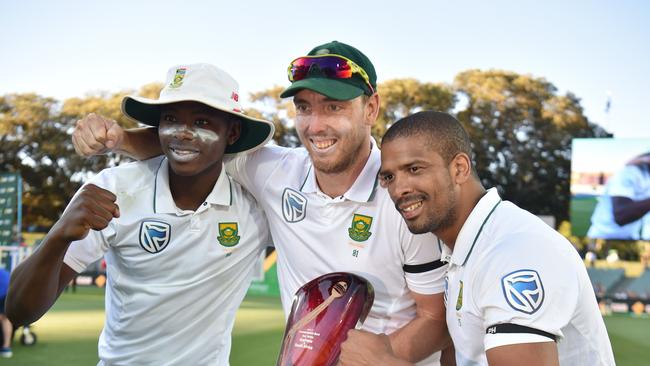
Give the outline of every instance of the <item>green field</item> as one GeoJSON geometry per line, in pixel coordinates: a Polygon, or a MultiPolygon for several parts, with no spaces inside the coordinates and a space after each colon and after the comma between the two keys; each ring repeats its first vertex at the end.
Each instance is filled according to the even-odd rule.
{"type": "MultiPolygon", "coordinates": [[[[97,361],[97,339],[103,323],[103,292],[96,288],[79,288],[76,294],[64,293],[53,309],[32,327],[38,336],[38,343],[31,348],[15,344],[13,359],[0,359],[0,365],[64,365],[68,366],[85,365],[95,365],[97,361]]],[[[278,298],[247,298],[238,313],[234,333],[231,360],[231,366],[256,366],[275,365],[277,355],[284,327],[282,313],[278,298]]],[[[650,359],[650,319],[624,316],[614,316],[605,318],[614,349],[617,365],[622,366],[633,366],[647,364],[650,359]]]]}
{"type": "MultiPolygon", "coordinates": [[[[97,354],[97,342],[104,320],[104,298],[103,289],[79,287],[77,293],[64,293],[50,312],[33,325],[32,329],[39,336],[36,346],[28,347],[20,345],[16,335],[13,350],[14,356],[10,359],[0,359],[0,365],[15,365],[28,366],[45,365],[50,366],[63,365],[67,366],[96,365],[98,361],[97,354]]],[[[278,298],[253,297],[245,300],[237,315],[233,339],[231,358],[231,366],[275,365],[284,329],[284,318],[278,298]]]]}
{"type": "Polygon", "coordinates": [[[581,198],[572,197],[570,203],[570,221],[573,235],[581,237],[585,237],[590,225],[590,219],[597,203],[597,197],[579,197],[581,198]]]}

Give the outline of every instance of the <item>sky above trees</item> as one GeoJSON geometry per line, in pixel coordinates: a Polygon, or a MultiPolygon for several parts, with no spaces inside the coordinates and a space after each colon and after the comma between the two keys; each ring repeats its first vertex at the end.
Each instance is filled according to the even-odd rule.
{"type": "Polygon", "coordinates": [[[553,1],[537,2],[493,1],[432,1],[304,3],[289,1],[133,1],[117,0],[108,2],[27,0],[0,2],[0,94],[31,92],[61,100],[99,91],[116,92],[123,89],[136,89],[150,82],[161,81],[170,65],[210,61],[228,71],[240,81],[243,95],[287,84],[286,67],[289,61],[309,51],[313,46],[336,39],[357,46],[375,62],[380,83],[395,78],[414,78],[422,82],[451,83],[459,72],[471,69],[500,69],[547,79],[562,92],[570,91],[579,98],[588,118],[615,133],[615,137],[636,137],[645,130],[650,136],[649,120],[643,109],[650,98],[650,22],[650,3],[639,1],[553,1]],[[609,113],[605,112],[608,98],[612,98],[609,113]]]}

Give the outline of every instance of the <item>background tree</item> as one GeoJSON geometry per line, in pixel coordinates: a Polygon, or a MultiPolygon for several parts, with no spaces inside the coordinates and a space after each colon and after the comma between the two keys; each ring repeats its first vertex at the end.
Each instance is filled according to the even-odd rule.
{"type": "Polygon", "coordinates": [[[278,145],[288,147],[295,147],[300,145],[300,143],[294,126],[295,110],[291,98],[283,99],[279,96],[285,88],[281,86],[276,86],[259,92],[249,94],[253,106],[246,109],[246,113],[254,117],[266,119],[274,123],[276,130],[273,139],[278,145]]]}
{"type": "MultiPolygon", "coordinates": [[[[82,98],[70,98],[59,104],[55,99],[31,94],[11,94],[0,97],[0,143],[3,148],[0,151],[0,172],[20,172],[23,178],[23,221],[28,225],[49,228],[58,218],[74,193],[80,186],[85,178],[106,167],[119,164],[123,157],[112,155],[95,157],[88,159],[77,156],[72,145],[71,133],[77,120],[91,112],[99,113],[115,119],[125,127],[135,127],[136,123],[122,116],[120,110],[121,99],[127,92],[92,95],[82,98]]],[[[159,93],[160,84],[150,84],[143,87],[138,94],[150,97],[159,93]]]]}
{"type": "Polygon", "coordinates": [[[378,91],[381,97],[380,110],[378,120],[372,130],[373,135],[379,142],[388,127],[397,120],[420,110],[433,110],[445,112],[451,112],[455,105],[457,100],[453,88],[447,85],[439,83],[424,83],[410,77],[409,79],[392,79],[378,85],[378,91]]]}
{"type": "Polygon", "coordinates": [[[579,137],[596,137],[607,136],[606,132],[588,121],[577,97],[570,93],[559,95],[555,86],[544,79],[500,70],[470,70],[458,74],[455,79],[455,86],[461,97],[467,99],[467,106],[459,111],[458,117],[470,134],[474,147],[476,166],[485,186],[497,186],[504,198],[512,201],[536,214],[554,215],[558,222],[568,218],[571,139],[579,137]]]}
{"type": "MultiPolygon", "coordinates": [[[[500,70],[468,70],[457,75],[453,86],[437,83],[421,82],[415,79],[393,79],[377,85],[382,100],[379,118],[371,132],[379,142],[390,123],[411,113],[425,109],[455,113],[468,131],[473,142],[478,173],[487,187],[497,186],[504,197],[537,214],[553,214],[559,222],[568,218],[571,139],[577,137],[594,137],[609,136],[602,128],[588,121],[577,97],[571,93],[559,94],[555,86],[544,79],[500,70]]],[[[62,102],[32,94],[11,94],[0,97],[0,171],[21,172],[25,182],[24,206],[25,222],[34,225],[49,226],[57,219],[70,198],[86,177],[104,168],[118,164],[126,158],[112,155],[88,159],[79,157],[74,153],[70,136],[76,121],[92,111],[117,120],[125,129],[138,125],[121,114],[121,101],[126,92],[97,94],[68,99],[62,102]]],[[[250,95],[252,107],[247,109],[248,114],[273,121],[276,127],[275,142],[282,146],[294,147],[300,145],[294,126],[295,111],[291,99],[283,99],[279,96],[284,87],[276,86],[250,95]]],[[[156,83],[143,86],[137,94],[156,99],[162,86],[156,83]]]]}
{"type": "Polygon", "coordinates": [[[72,154],[70,140],[66,132],[69,126],[64,125],[55,113],[56,103],[55,99],[42,97],[35,94],[11,94],[0,97],[0,143],[3,147],[0,151],[0,171],[21,172],[24,184],[23,208],[24,222],[31,225],[48,226],[52,223],[53,213],[61,212],[66,204],[61,192],[71,193],[77,189],[78,183],[71,182],[70,177],[76,172],[71,169],[68,161],[72,154]]]}

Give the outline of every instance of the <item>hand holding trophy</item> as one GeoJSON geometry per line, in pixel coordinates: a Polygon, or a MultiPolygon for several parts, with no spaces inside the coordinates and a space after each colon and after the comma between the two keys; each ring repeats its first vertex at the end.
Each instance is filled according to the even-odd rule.
{"type": "Polygon", "coordinates": [[[356,328],[357,322],[363,323],[372,305],[374,298],[374,292],[371,284],[362,277],[350,273],[336,272],[323,275],[302,286],[296,293],[287,323],[281,351],[277,366],[332,366],[337,363],[341,348],[341,343],[346,339],[348,330],[356,328]]]}

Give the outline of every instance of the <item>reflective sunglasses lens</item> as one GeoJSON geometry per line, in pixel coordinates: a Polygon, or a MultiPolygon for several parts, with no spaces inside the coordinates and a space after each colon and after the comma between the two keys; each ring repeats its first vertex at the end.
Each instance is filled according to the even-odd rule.
{"type": "Polygon", "coordinates": [[[329,78],[351,78],[353,73],[352,69],[346,60],[335,56],[324,56],[326,57],[310,58],[300,58],[294,61],[291,65],[291,74],[293,81],[300,80],[306,78],[309,72],[312,67],[318,67],[318,68],[322,74],[329,78]]]}

